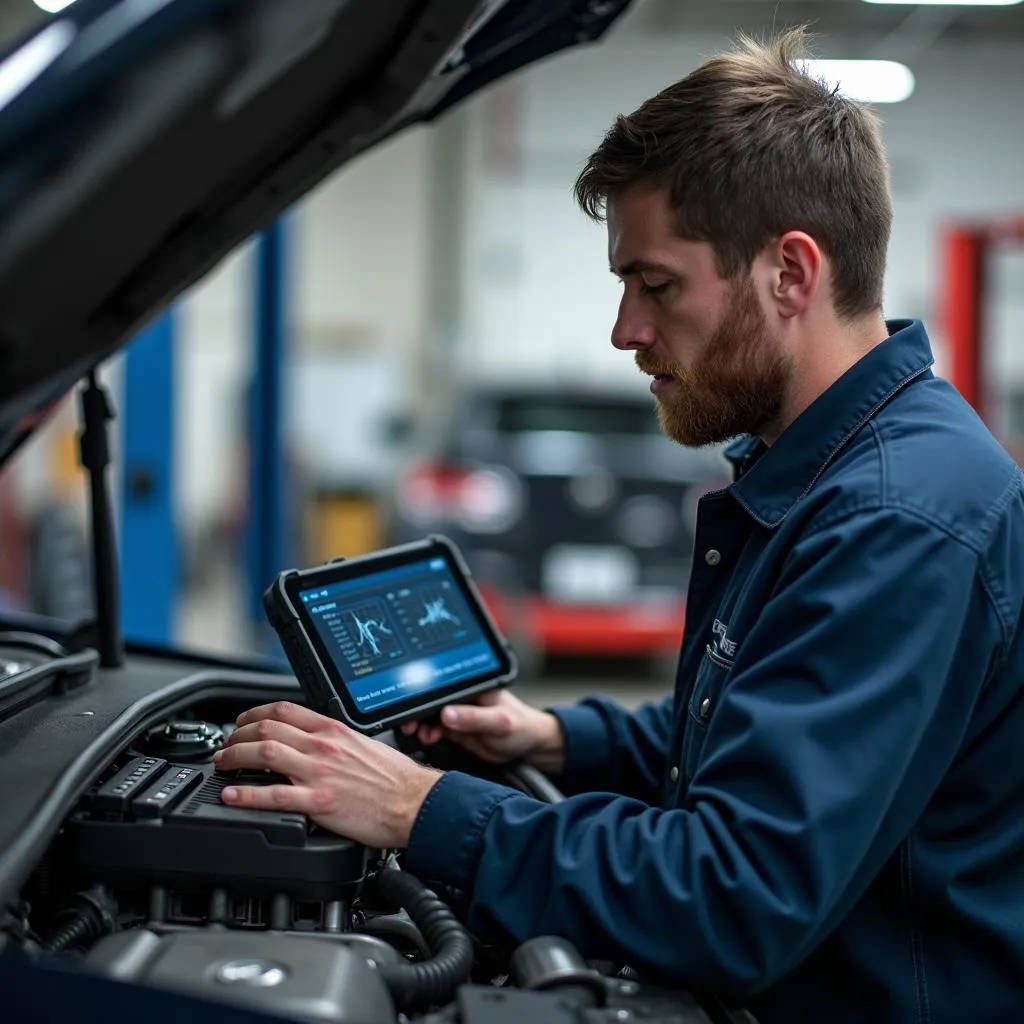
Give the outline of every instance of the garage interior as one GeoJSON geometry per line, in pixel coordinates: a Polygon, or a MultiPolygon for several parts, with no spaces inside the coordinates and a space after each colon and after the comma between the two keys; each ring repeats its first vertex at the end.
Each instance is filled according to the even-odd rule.
{"type": "MultiPolygon", "coordinates": [[[[871,90],[892,162],[895,221],[886,289],[886,315],[923,318],[938,352],[937,371],[958,385],[1017,458],[1024,449],[1024,108],[1024,4],[915,4],[836,0],[639,0],[599,46],[579,48],[502,81],[433,125],[416,127],[347,166],[218,266],[102,370],[117,410],[114,489],[122,572],[124,630],[129,638],[211,651],[277,653],[262,612],[261,592],[278,569],[355,555],[431,531],[451,534],[477,555],[476,573],[505,629],[523,652],[525,694],[543,705],[599,690],[634,704],[669,687],[685,589],[689,531],[696,502],[726,471],[716,452],[703,452],[666,474],[660,453],[644,473],[622,476],[608,451],[620,442],[653,445],[651,399],[631,360],[608,344],[619,288],[607,272],[604,233],[572,204],[572,180],[607,125],[743,31],[755,35],[788,24],[810,24],[820,59],[896,64],[891,95],[879,65],[862,80],[851,63],[840,87],[871,90]],[[507,454],[541,442],[548,464],[526,471],[507,454]],[[488,457],[468,460],[451,453],[475,446],[488,457]]],[[[0,596],[5,606],[69,619],[89,612],[87,489],[77,458],[80,398],[73,394],[0,480],[0,596]]],[[[6,46],[51,14],[31,0],[0,0],[0,38],[6,46]]]]}

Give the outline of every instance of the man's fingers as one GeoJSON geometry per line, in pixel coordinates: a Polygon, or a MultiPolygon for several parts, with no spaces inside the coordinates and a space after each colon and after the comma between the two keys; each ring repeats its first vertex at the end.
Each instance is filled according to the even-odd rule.
{"type": "Polygon", "coordinates": [[[442,738],[444,731],[442,727],[434,724],[427,724],[416,721],[412,721],[403,724],[400,728],[403,734],[407,736],[415,736],[418,741],[426,745],[432,745],[442,738]]]}
{"type": "Polygon", "coordinates": [[[445,708],[442,713],[443,726],[454,733],[480,733],[495,737],[508,736],[512,729],[511,719],[506,710],[472,705],[453,705],[445,708]]]}
{"type": "Polygon", "coordinates": [[[420,727],[418,735],[421,742],[428,745],[432,745],[437,743],[442,738],[444,731],[441,726],[434,724],[425,724],[420,727]]]}
{"type": "Polygon", "coordinates": [[[293,779],[309,779],[315,775],[312,762],[308,756],[289,745],[276,740],[263,740],[255,742],[240,743],[224,747],[214,755],[214,761],[217,768],[222,771],[233,771],[241,769],[262,769],[269,770],[293,779]]]}
{"type": "Polygon", "coordinates": [[[315,813],[313,795],[311,790],[303,786],[295,785],[271,785],[262,787],[250,786],[226,787],[222,792],[222,800],[232,806],[256,809],[263,809],[302,813],[311,816],[315,813]]]}
{"type": "Polygon", "coordinates": [[[226,748],[242,743],[250,743],[274,740],[285,744],[305,753],[314,753],[317,749],[317,741],[310,733],[277,719],[267,718],[237,728],[225,741],[226,748]]]}
{"type": "Polygon", "coordinates": [[[337,721],[303,706],[287,701],[278,701],[273,703],[259,706],[242,713],[236,720],[236,724],[239,728],[260,721],[270,719],[285,723],[306,732],[321,731],[329,727],[344,729],[337,721]]]}

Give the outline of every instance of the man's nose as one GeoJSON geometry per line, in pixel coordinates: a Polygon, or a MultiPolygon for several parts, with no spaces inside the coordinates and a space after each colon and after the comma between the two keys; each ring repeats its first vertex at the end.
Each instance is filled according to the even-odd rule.
{"type": "Polygon", "coordinates": [[[617,318],[612,330],[611,339],[613,346],[620,350],[633,350],[650,348],[655,342],[655,333],[653,325],[648,318],[643,316],[628,296],[623,296],[619,306],[617,318]]]}

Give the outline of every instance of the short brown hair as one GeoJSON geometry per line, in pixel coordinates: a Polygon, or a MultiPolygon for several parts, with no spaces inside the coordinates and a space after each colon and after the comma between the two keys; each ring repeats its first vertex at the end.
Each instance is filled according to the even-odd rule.
{"type": "Polygon", "coordinates": [[[807,30],[795,27],[762,44],[744,35],[734,50],[708,59],[682,80],[658,93],[629,115],[618,117],[574,184],[577,202],[590,217],[601,221],[608,196],[637,183],[667,188],[680,237],[713,245],[720,275],[730,278],[745,270],[772,239],[789,230],[802,230],[813,236],[831,262],[836,311],[849,318],[880,308],[892,216],[889,169],[878,120],[872,112],[804,72],[796,63],[806,55],[807,30]]]}

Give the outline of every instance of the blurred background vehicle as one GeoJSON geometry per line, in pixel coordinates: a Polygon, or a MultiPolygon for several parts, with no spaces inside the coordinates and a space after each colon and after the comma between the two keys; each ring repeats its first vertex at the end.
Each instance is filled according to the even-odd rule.
{"type": "Polygon", "coordinates": [[[686,449],[669,441],[660,430],[651,395],[607,387],[576,388],[538,381],[528,385],[479,387],[460,397],[436,429],[424,433],[435,440],[413,456],[385,501],[386,542],[401,544],[433,531],[449,535],[461,548],[500,627],[513,639],[528,672],[537,673],[550,656],[610,655],[653,659],[656,664],[673,657],[679,648],[697,505],[700,495],[729,482],[728,464],[719,451],[686,449]]]}

